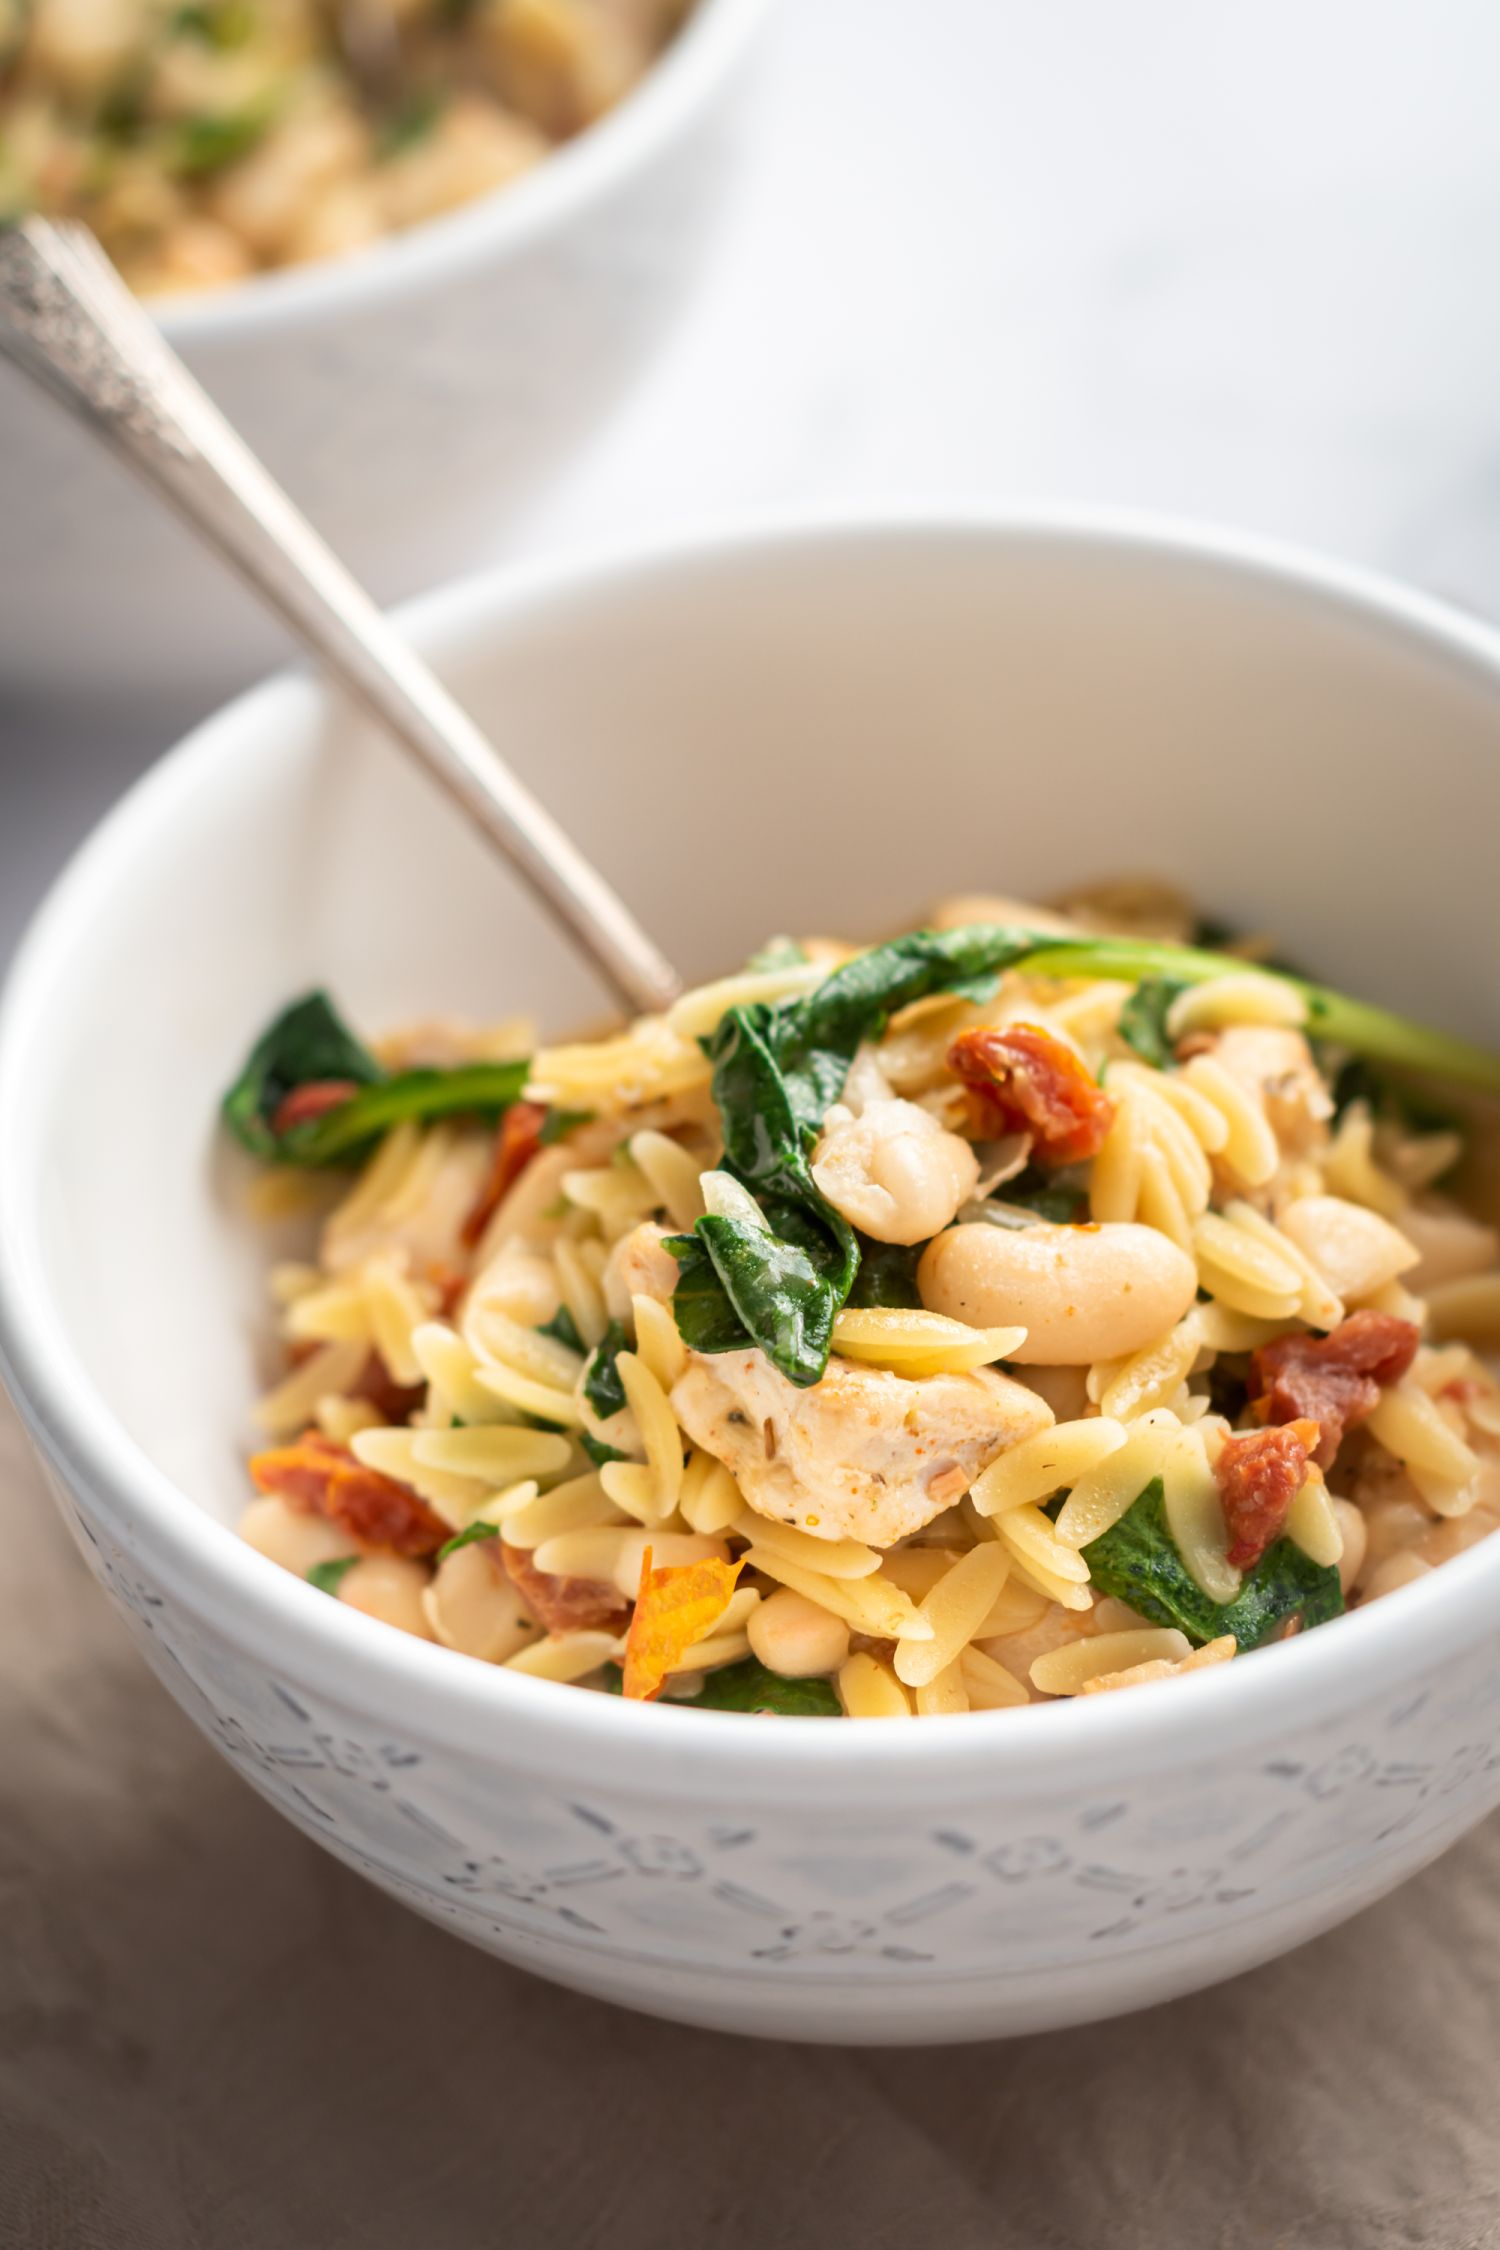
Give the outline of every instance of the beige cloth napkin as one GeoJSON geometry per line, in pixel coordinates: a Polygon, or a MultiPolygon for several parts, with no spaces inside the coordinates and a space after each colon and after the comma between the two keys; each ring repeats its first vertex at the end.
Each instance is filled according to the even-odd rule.
{"type": "Polygon", "coordinates": [[[1216,1992],[1097,2028],[963,2050],[829,2051],[759,2044],[665,2026],[561,1992],[480,1956],[386,1900],[290,1829],[199,1738],[134,1656],[54,1515],[5,1402],[0,1399],[0,2243],[10,2250],[765,2250],[1263,2250],[1472,2250],[1500,2242],[1500,1818],[1399,1894],[1317,1945],[1216,1992]]]}

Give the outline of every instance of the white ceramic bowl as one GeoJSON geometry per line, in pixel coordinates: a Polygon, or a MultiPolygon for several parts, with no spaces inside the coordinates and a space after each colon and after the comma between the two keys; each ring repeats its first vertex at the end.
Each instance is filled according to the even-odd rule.
{"type": "MultiPolygon", "coordinates": [[[[255,1786],[344,1861],[477,1944],[560,1981],[667,2015],[750,2032],[878,2041],[976,2037],[1098,2017],[1213,1982],[1325,1930],[1432,1858],[1500,1799],[1500,1540],[1364,1612],[1187,1682],[1030,1710],[892,1725],[785,1722],[623,1703],[509,1675],[377,1627],[278,1570],[236,1540],[266,1245],[234,1217],[213,1106],[252,1032],[287,994],[323,977],[370,1026],[430,1008],[536,1009],[556,1029],[590,1012],[598,995],[436,797],[307,683],[278,681],[223,712],[131,793],[64,877],[17,965],[0,1025],[0,1357],[80,1545],[169,1689],[255,1786]]],[[[575,575],[469,583],[418,606],[412,629],[691,974],[713,971],[780,927],[880,932],[945,888],[1041,889],[1117,869],[1160,869],[1354,987],[1495,1039],[1493,839],[1500,809],[1500,643],[1413,596],[1243,545],[1112,526],[996,524],[760,536],[575,575]]]]}
{"type": "MultiPolygon", "coordinates": [[[[711,252],[736,144],[728,116],[766,0],[702,0],[681,34],[620,108],[514,185],[386,240],[356,258],[273,272],[224,293],[161,301],[157,315],[168,338],[323,534],[382,601],[401,599],[472,563],[578,451],[639,374],[711,252]]],[[[0,363],[0,675],[8,692],[96,700],[196,698],[226,692],[286,657],[260,610],[131,477],[12,369],[0,363]]]]}

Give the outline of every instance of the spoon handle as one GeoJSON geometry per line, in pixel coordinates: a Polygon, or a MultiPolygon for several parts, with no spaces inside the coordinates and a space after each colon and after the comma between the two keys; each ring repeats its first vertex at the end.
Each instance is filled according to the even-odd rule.
{"type": "Polygon", "coordinates": [[[615,893],[512,771],[422,660],[409,648],[245,445],[164,341],[84,228],[33,218],[0,231],[0,350],[109,444],[241,574],[313,654],[412,752],[516,868],[630,1007],[651,1013],[666,1007],[681,989],[678,976],[615,893]]]}

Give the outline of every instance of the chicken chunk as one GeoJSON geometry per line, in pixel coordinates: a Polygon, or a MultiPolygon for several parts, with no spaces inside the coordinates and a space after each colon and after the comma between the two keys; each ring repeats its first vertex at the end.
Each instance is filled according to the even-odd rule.
{"type": "Polygon", "coordinates": [[[981,1471],[1001,1452],[1050,1425],[1051,1411],[1035,1393],[990,1369],[909,1379],[833,1357],[821,1382],[805,1390],[789,1383],[757,1350],[709,1356],[694,1353],[670,1395],[679,1420],[692,1439],[730,1468],[751,1508],[770,1519],[828,1540],[849,1537],[882,1549],[913,1533],[958,1501],[981,1471]]]}

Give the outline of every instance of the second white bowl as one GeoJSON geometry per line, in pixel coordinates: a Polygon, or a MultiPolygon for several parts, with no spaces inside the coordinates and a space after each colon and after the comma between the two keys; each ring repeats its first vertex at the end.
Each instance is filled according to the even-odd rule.
{"type": "MultiPolygon", "coordinates": [[[[639,373],[710,255],[735,147],[728,119],[767,0],[702,0],[681,34],[617,111],[512,186],[384,241],[353,259],[271,273],[214,296],[162,302],[163,332],[302,509],[382,602],[401,599],[469,564],[578,450],[639,373]]],[[[226,692],[283,659],[286,650],[257,607],[111,458],[12,369],[0,363],[0,676],[10,694],[142,702],[226,692]]]]}

